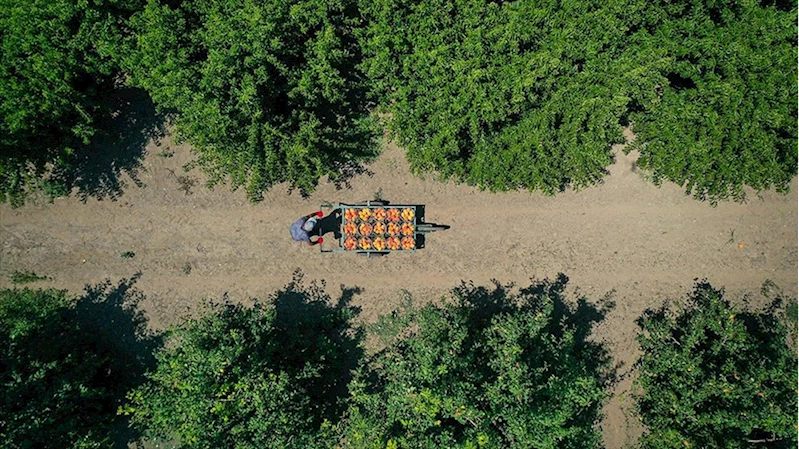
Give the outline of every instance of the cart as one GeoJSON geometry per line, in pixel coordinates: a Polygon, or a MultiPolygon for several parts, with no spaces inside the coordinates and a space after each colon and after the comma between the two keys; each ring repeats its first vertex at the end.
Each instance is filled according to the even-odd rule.
{"type": "Polygon", "coordinates": [[[318,226],[317,232],[320,237],[331,230],[338,235],[338,248],[324,249],[320,244],[320,251],[324,253],[341,252],[362,254],[367,257],[382,256],[392,253],[406,253],[413,252],[423,247],[424,235],[439,230],[449,229],[449,226],[423,222],[424,205],[392,204],[384,200],[371,200],[353,204],[339,203],[335,205],[328,203],[321,205],[322,210],[329,208],[330,212],[324,220],[331,220],[327,226],[318,226]],[[388,227],[393,224],[398,232],[390,233],[388,227]],[[390,247],[391,238],[396,238],[394,247],[390,247]],[[382,229],[378,223],[383,224],[382,229]],[[380,245],[381,240],[385,245],[380,245]],[[355,241],[355,247],[351,244],[355,241]]]}

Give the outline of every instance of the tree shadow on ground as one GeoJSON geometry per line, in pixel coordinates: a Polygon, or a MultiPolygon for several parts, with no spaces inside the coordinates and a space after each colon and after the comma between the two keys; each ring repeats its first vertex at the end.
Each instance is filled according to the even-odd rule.
{"type": "Polygon", "coordinates": [[[276,311],[274,336],[279,340],[275,346],[281,350],[274,358],[282,370],[291,371],[302,370],[310,359],[324,365],[319,377],[306,387],[312,403],[319,408],[317,417],[320,423],[325,419],[335,423],[342,414],[348,393],[348,385],[356,368],[363,356],[362,344],[363,330],[353,326],[352,321],[361,309],[350,304],[354,296],[362,292],[360,287],[347,288],[342,285],[340,296],[335,301],[324,291],[324,283],[312,283],[308,286],[303,285],[303,273],[295,271],[293,280],[283,289],[275,293],[271,299],[276,311]]]}
{"type": "Polygon", "coordinates": [[[27,317],[17,313],[16,323],[29,323],[21,333],[2,327],[9,324],[8,314],[0,325],[0,346],[7,350],[2,356],[0,374],[17,373],[2,379],[6,389],[0,397],[0,414],[5,414],[9,426],[4,426],[0,418],[0,433],[12,447],[77,447],[82,445],[123,449],[138,436],[128,429],[127,420],[117,415],[118,407],[124,402],[127,391],[142,382],[144,371],[154,365],[153,351],[161,345],[161,339],[147,330],[146,320],[136,304],[144,297],[133,288],[138,275],[113,285],[110,281],[86,288],[85,294],[78,298],[64,299],[67,292],[58,290],[11,291],[10,295],[36,295],[35,309],[27,312],[27,317]],[[58,304],[42,302],[53,295],[62,298],[58,304]],[[14,424],[22,416],[24,423],[14,424]]]}
{"type": "Polygon", "coordinates": [[[120,176],[127,174],[139,188],[144,185],[138,178],[147,143],[152,139],[158,142],[165,134],[165,116],[157,112],[151,99],[145,90],[123,87],[110,92],[100,107],[105,112],[98,121],[97,126],[99,131],[87,145],[79,145],[69,159],[68,164],[62,167],[57,167],[52,176],[54,181],[60,182],[70,191],[76,188],[76,195],[84,202],[89,198],[117,200],[122,194],[125,186],[120,176]]]}
{"type": "MultiPolygon", "coordinates": [[[[113,404],[109,404],[111,413],[115,415],[119,406],[123,404],[127,392],[144,381],[144,374],[155,367],[156,363],[154,352],[162,346],[162,337],[147,329],[147,319],[137,305],[146,297],[134,287],[141,274],[138,273],[129,279],[124,279],[115,285],[107,280],[103,283],[86,287],[84,295],[78,299],[74,313],[74,318],[85,337],[91,338],[101,354],[107,354],[108,362],[106,375],[113,404]]],[[[126,418],[116,417],[111,435],[114,447],[120,449],[127,448],[129,442],[136,441],[140,435],[129,426],[126,418]]]]}

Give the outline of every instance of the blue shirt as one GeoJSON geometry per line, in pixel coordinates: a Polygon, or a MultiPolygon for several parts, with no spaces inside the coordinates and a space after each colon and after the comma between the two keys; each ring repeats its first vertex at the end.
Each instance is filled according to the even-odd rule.
{"type": "Polygon", "coordinates": [[[297,241],[301,241],[310,242],[310,236],[308,232],[304,230],[302,226],[303,226],[307,219],[304,216],[291,225],[290,229],[290,233],[293,240],[297,241]]]}

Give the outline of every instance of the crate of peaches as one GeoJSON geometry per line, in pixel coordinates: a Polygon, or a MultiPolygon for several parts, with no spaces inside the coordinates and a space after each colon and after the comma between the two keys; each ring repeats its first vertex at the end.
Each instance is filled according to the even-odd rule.
{"type": "Polygon", "coordinates": [[[382,207],[348,207],[343,207],[342,232],[342,247],[347,251],[372,251],[376,252],[393,251],[409,251],[416,249],[416,211],[414,206],[382,207]]]}

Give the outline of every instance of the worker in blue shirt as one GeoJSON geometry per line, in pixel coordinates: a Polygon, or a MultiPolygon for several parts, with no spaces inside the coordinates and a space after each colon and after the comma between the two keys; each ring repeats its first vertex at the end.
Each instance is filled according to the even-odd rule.
{"type": "Polygon", "coordinates": [[[311,233],[314,229],[317,223],[317,219],[323,215],[322,211],[318,211],[302,217],[293,223],[290,228],[290,233],[293,240],[297,241],[306,242],[310,246],[323,243],[323,239],[320,235],[315,241],[311,241],[311,233]]]}

